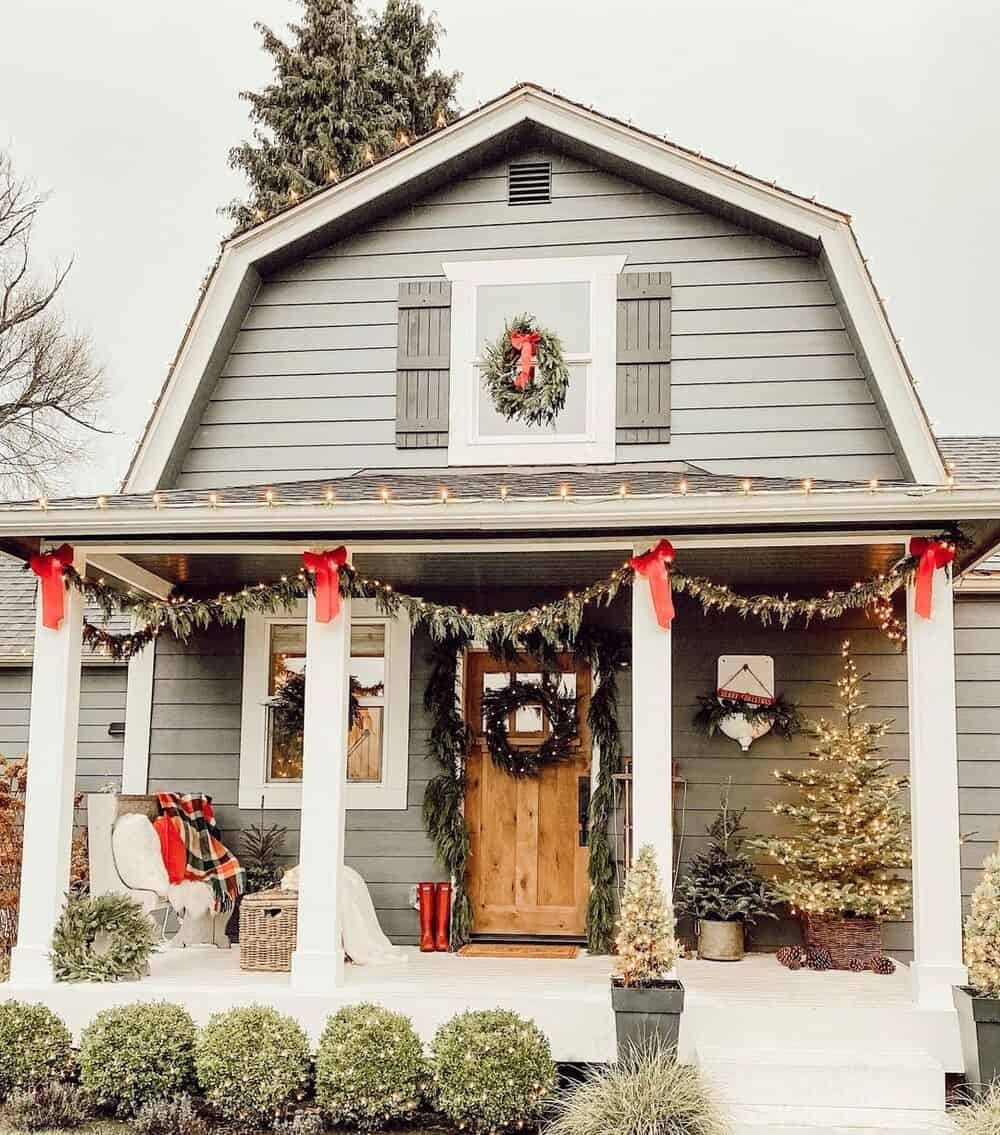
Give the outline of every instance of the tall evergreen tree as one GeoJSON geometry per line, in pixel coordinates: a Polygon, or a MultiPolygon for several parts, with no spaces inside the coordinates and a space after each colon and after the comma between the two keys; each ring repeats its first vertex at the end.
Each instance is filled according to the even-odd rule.
{"type": "Polygon", "coordinates": [[[460,75],[431,68],[443,31],[435,16],[425,13],[420,0],[388,0],[382,15],[359,13],[356,0],[300,0],[304,8],[302,22],[290,25],[291,39],[287,43],[263,23],[256,25],[273,60],[274,78],[261,92],[243,91],[240,96],[250,103],[253,137],[230,150],[229,164],[245,174],[251,187],[248,201],[233,200],[224,210],[240,228],[247,227],[307,194],[383,156],[457,113],[455,94],[460,75]]]}

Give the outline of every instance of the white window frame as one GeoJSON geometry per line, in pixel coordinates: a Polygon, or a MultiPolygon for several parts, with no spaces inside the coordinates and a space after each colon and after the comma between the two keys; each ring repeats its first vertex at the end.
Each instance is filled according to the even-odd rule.
{"type": "Polygon", "coordinates": [[[450,412],[448,465],[558,464],[574,462],[611,463],[615,459],[617,279],[625,264],[625,255],[596,257],[568,257],[450,262],[442,264],[445,275],[452,283],[450,412]],[[587,365],[586,426],[583,434],[532,436],[515,435],[482,437],[479,430],[480,359],[482,344],[477,342],[477,290],[482,285],[589,282],[591,349],[587,355],[567,355],[567,363],[587,365]]]}
{"type": "MultiPolygon", "coordinates": [[[[347,782],[346,808],[364,810],[405,810],[408,785],[411,624],[404,611],[393,618],[378,612],[374,600],[351,600],[351,624],[377,624],[385,626],[385,680],[383,734],[382,775],[380,782],[347,782]]],[[[301,601],[292,612],[281,614],[249,614],[245,621],[238,803],[241,809],[259,809],[262,797],[266,808],[301,810],[302,793],[301,781],[279,782],[267,779],[267,710],[270,627],[274,625],[306,625],[306,603],[301,601]]]]}

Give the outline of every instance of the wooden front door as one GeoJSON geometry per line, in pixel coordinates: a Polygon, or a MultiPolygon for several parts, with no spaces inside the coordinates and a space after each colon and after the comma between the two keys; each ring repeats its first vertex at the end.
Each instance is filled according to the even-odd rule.
{"type": "MultiPolygon", "coordinates": [[[[571,758],[547,767],[536,777],[515,777],[496,767],[483,741],[482,698],[485,686],[541,673],[541,667],[531,659],[503,663],[482,652],[470,652],[466,660],[466,716],[475,739],[468,758],[465,815],[472,845],[466,882],[473,910],[473,933],[576,937],[585,935],[589,888],[586,826],[591,768],[591,736],[587,723],[591,686],[590,668],[568,654],[559,656],[558,667],[575,680],[579,729],[571,758]]],[[[531,708],[512,718],[508,725],[511,742],[534,746],[544,739],[549,725],[531,708]]]]}

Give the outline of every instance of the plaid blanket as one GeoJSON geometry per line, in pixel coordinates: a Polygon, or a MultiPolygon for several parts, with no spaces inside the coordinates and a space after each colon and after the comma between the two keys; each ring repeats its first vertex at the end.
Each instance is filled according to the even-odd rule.
{"type": "Polygon", "coordinates": [[[184,844],[186,851],[186,879],[207,882],[212,886],[217,909],[224,910],[245,890],[246,876],[238,861],[221,842],[210,797],[200,794],[159,793],[158,798],[161,814],[170,820],[184,844]]]}

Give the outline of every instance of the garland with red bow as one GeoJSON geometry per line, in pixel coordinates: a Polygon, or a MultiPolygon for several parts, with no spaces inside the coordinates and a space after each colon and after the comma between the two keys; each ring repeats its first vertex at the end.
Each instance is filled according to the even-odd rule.
{"type": "Polygon", "coordinates": [[[491,397],[497,412],[507,419],[533,425],[550,425],[565,406],[569,385],[569,372],[560,339],[552,332],[538,326],[535,316],[523,314],[511,320],[498,340],[485,346],[481,368],[484,385],[491,397]]]}

